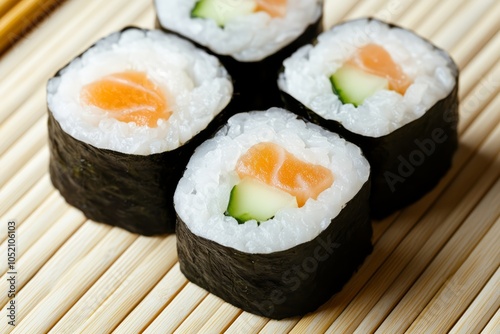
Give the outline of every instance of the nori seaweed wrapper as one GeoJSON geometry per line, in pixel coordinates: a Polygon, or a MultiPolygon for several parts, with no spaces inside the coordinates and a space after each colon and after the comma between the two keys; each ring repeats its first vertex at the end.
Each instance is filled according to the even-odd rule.
{"type": "Polygon", "coordinates": [[[69,204],[81,210],[88,219],[123,228],[131,232],[146,235],[174,233],[176,217],[173,205],[173,195],[178,182],[191,155],[195,148],[216,130],[215,123],[182,146],[174,150],[150,155],[133,155],[95,147],[74,138],[65,132],[54,118],[50,111],[48,123],[50,156],[49,170],[52,183],[69,204]]]}
{"type": "Polygon", "coordinates": [[[179,216],[177,222],[177,245],[180,268],[184,275],[192,282],[245,311],[275,319],[303,315],[316,309],[342,288],[372,250],[372,230],[369,214],[369,195],[370,183],[368,179],[360,190],[331,222],[329,226],[314,239],[286,250],[267,254],[253,254],[240,251],[193,234],[179,216]]]}
{"type": "Polygon", "coordinates": [[[234,88],[234,97],[238,112],[243,112],[257,110],[266,110],[272,107],[279,107],[283,106],[277,82],[278,75],[282,66],[282,62],[287,58],[295,51],[302,46],[313,42],[317,36],[323,29],[322,20],[323,14],[312,24],[307,27],[305,31],[292,42],[275,53],[259,61],[251,62],[242,62],[237,60],[230,56],[217,54],[212,50],[183,35],[181,31],[173,31],[161,26],[157,17],[155,26],[169,33],[175,34],[193,43],[198,47],[219,58],[224,67],[227,69],[233,80],[234,88]]]}
{"type": "MultiPolygon", "coordinates": [[[[232,112],[235,104],[231,101],[205,128],[181,146],[173,150],[149,155],[127,154],[111,150],[99,148],[76,139],[64,131],[49,109],[48,128],[50,157],[49,170],[52,183],[69,204],[81,210],[91,220],[123,228],[131,232],[149,236],[175,232],[176,215],[173,205],[173,195],[178,182],[195,148],[212,135],[221,127],[232,112]]],[[[128,29],[148,30],[135,27],[125,27],[122,32],[128,29]]],[[[54,75],[60,76],[64,67],[54,75]]],[[[83,56],[84,52],[75,58],[83,56]]]]}
{"type": "MultiPolygon", "coordinates": [[[[457,129],[459,116],[458,111],[458,92],[459,72],[458,68],[451,58],[445,51],[434,46],[434,50],[444,55],[449,59],[449,65],[455,78],[455,85],[448,95],[437,102],[420,117],[386,135],[378,137],[365,136],[350,131],[334,120],[328,120],[319,115],[285,92],[281,91],[283,101],[287,109],[329,130],[338,134],[359,146],[370,163],[372,182],[370,204],[372,217],[376,219],[381,219],[415,202],[435,187],[451,166],[454,154],[458,146],[458,136],[457,129]]],[[[390,27],[399,27],[388,23],[390,27]]]]}

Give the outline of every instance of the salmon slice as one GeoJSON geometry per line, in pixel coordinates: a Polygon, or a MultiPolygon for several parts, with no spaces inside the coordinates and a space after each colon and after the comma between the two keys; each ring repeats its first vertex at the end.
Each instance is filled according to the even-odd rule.
{"type": "Polygon", "coordinates": [[[389,89],[393,90],[403,95],[408,87],[413,83],[406,75],[398,64],[394,62],[394,61],[388,52],[382,47],[376,44],[367,44],[357,50],[357,53],[348,62],[348,63],[357,67],[368,73],[387,78],[389,82],[389,89]]]}
{"type": "Polygon", "coordinates": [[[135,71],[126,71],[108,75],[98,80],[84,86],[81,91],[80,97],[83,103],[87,105],[96,107],[109,112],[113,117],[122,122],[134,122],[140,126],[157,127],[157,120],[162,119],[166,120],[170,117],[171,112],[167,110],[167,100],[163,91],[152,81],[147,77],[146,73],[135,71]]]}
{"type": "Polygon", "coordinates": [[[257,6],[256,11],[264,11],[268,13],[271,17],[284,17],[286,14],[287,0],[256,0],[257,6]]]}
{"type": "Polygon", "coordinates": [[[333,175],[331,171],[323,166],[311,164],[300,160],[280,146],[276,144],[268,142],[264,142],[252,146],[246,153],[241,156],[236,165],[236,172],[241,179],[245,177],[252,177],[261,181],[269,185],[284,191],[296,197],[298,206],[302,207],[309,198],[316,199],[319,194],[333,184],[333,175]]]}

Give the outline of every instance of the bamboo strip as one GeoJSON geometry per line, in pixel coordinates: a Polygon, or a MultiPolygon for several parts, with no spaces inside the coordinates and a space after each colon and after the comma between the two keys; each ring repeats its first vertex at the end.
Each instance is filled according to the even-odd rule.
{"type": "Polygon", "coordinates": [[[184,286],[187,284],[187,280],[181,272],[178,261],[172,268],[144,299],[141,302],[120,324],[113,333],[124,333],[135,334],[143,331],[145,327],[151,323],[152,321],[160,312],[178,293],[182,291],[184,286]]]}
{"type": "Polygon", "coordinates": [[[489,73],[485,73],[481,81],[477,83],[464,100],[460,102],[459,117],[460,118],[458,128],[459,132],[464,132],[473,120],[485,107],[496,96],[500,90],[500,82],[495,79],[500,77],[500,63],[497,63],[489,73]]]}
{"type": "Polygon", "coordinates": [[[202,300],[209,294],[203,289],[190,282],[187,283],[187,284],[179,293],[142,333],[145,334],[166,333],[173,332],[202,300]]]}
{"type": "Polygon", "coordinates": [[[8,183],[0,190],[0,215],[3,215],[9,207],[10,207],[38,181],[45,173],[48,165],[49,157],[49,151],[45,149],[40,151],[20,169],[16,175],[10,179],[8,183]]]}
{"type": "Polygon", "coordinates": [[[236,318],[240,315],[242,311],[238,308],[228,303],[223,303],[222,306],[217,309],[210,318],[200,330],[200,333],[223,333],[236,318]]]}
{"type": "Polygon", "coordinates": [[[19,0],[4,0],[0,1],[0,17],[1,17],[10,11],[15,5],[18,1],[19,0]]]}
{"type": "MultiPolygon", "coordinates": [[[[0,218],[0,222],[6,222],[10,220],[14,220],[17,222],[17,226],[21,226],[28,217],[36,211],[53,192],[53,188],[50,182],[49,175],[46,174],[18,201],[0,218]]],[[[3,242],[7,236],[6,230],[0,230],[0,242],[3,242]]]]}
{"type": "MultiPolygon", "coordinates": [[[[500,220],[499,218],[471,254],[454,275],[449,278],[446,283],[434,297],[431,302],[411,325],[407,332],[410,333],[422,333],[423,330],[436,333],[441,332],[448,331],[453,325],[494,272],[500,265],[500,254],[498,246],[498,241],[500,238],[500,220]]],[[[500,194],[500,182],[497,182],[496,191],[500,194]]],[[[499,203],[498,198],[495,203],[499,203]]]]}
{"type": "Polygon", "coordinates": [[[483,327],[487,324],[488,320],[494,315],[495,311],[500,309],[500,268],[499,268],[483,289],[464,314],[460,318],[451,329],[449,333],[451,334],[466,333],[479,333],[483,327]]]}
{"type": "Polygon", "coordinates": [[[135,22],[136,25],[143,28],[151,29],[155,29],[156,13],[154,6],[148,6],[145,11],[135,22]]]}
{"type": "Polygon", "coordinates": [[[394,213],[388,217],[383,219],[382,221],[378,221],[374,224],[372,224],[373,232],[372,240],[373,244],[376,244],[381,237],[390,226],[396,221],[400,214],[400,212],[395,212],[397,213],[394,213]]]}
{"type": "Polygon", "coordinates": [[[0,112],[0,122],[17,108],[26,98],[30,92],[41,85],[63,65],[94,42],[96,38],[96,32],[100,37],[107,29],[113,31],[130,21],[145,9],[148,3],[141,1],[128,2],[126,6],[119,0],[111,0],[103,2],[93,2],[89,5],[82,6],[82,14],[67,22],[65,29],[60,29],[57,38],[50,39],[47,43],[19,67],[0,82],[0,96],[6,97],[3,103],[3,108],[0,112]],[[23,87],[12,91],[12,87],[23,87]],[[90,21],[94,24],[90,25],[84,23],[90,21]],[[45,66],[40,66],[41,62],[45,66]],[[30,80],[26,81],[27,76],[30,80]]]}
{"type": "Polygon", "coordinates": [[[268,321],[268,319],[264,317],[259,316],[246,312],[242,312],[240,315],[231,325],[225,332],[227,334],[232,334],[245,333],[250,334],[255,333],[255,334],[259,333],[264,326],[265,326],[268,321]]]}
{"type": "MultiPolygon", "coordinates": [[[[483,77],[486,72],[493,67],[498,64],[500,49],[500,32],[497,32],[495,36],[491,39],[485,47],[477,53],[475,57],[463,70],[461,75],[459,91],[459,96],[460,100],[464,96],[468,95],[475,85],[477,80],[483,77]]],[[[495,79],[492,83],[496,86],[498,86],[498,79],[495,79]]]]}
{"type": "Polygon", "coordinates": [[[24,164],[28,160],[47,143],[46,136],[47,138],[47,131],[46,126],[47,118],[43,117],[34,124],[32,128],[28,131],[12,145],[9,150],[0,156],[0,166],[2,166],[2,171],[0,175],[0,187],[6,183],[24,164]]]}
{"type": "MultiPolygon", "coordinates": [[[[77,333],[95,333],[99,331],[110,332],[118,325],[142,299],[160,280],[177,261],[176,244],[174,235],[170,235],[160,240],[160,244],[148,256],[144,258],[140,264],[126,280],[119,287],[96,311],[85,323],[76,330],[77,333]]],[[[133,257],[133,254],[128,255],[133,257]]]]}
{"type": "Polygon", "coordinates": [[[432,3],[432,10],[425,18],[420,26],[416,30],[418,34],[426,38],[432,37],[440,27],[452,17],[459,11],[460,7],[466,0],[444,0],[437,3],[432,3]]]}
{"type": "Polygon", "coordinates": [[[161,243],[162,239],[158,237],[149,238],[143,237],[138,237],[135,241],[98,280],[59,321],[50,331],[50,333],[75,333],[78,328],[85,323],[100,306],[123,284],[125,280],[129,281],[134,270],[139,266],[141,261],[157,248],[161,243]]]}
{"type": "MultiPolygon", "coordinates": [[[[78,211],[74,209],[69,209],[63,215],[51,228],[34,243],[24,255],[16,260],[16,264],[19,269],[20,274],[17,280],[16,289],[21,290],[24,286],[57,250],[85,221],[85,217],[78,211]]],[[[9,299],[6,295],[0,295],[0,305],[5,305],[9,299]]],[[[23,245],[22,235],[19,232],[18,245],[23,245]]],[[[8,277],[8,274],[4,274],[4,278],[8,277]]]]}
{"type": "MultiPolygon", "coordinates": [[[[397,279],[393,282],[381,298],[371,309],[356,329],[355,333],[361,333],[374,332],[391,311],[394,312],[395,305],[403,298],[409,296],[408,290],[416,286],[420,275],[431,268],[436,259],[432,260],[438,253],[437,258],[446,258],[445,262],[440,262],[429,275],[430,279],[438,280],[446,275],[442,271],[453,266],[458,266],[482,237],[479,231],[483,229],[478,220],[473,221],[473,226],[469,226],[465,223],[460,226],[466,217],[476,206],[484,208],[484,195],[499,176],[500,169],[494,162],[491,167],[483,173],[471,189],[461,200],[443,222],[436,226],[434,231],[427,241],[420,246],[420,251],[408,263],[397,279]],[[454,245],[451,251],[444,256],[440,250],[450,237],[453,243],[453,233],[459,233],[464,229],[468,229],[467,240],[454,245]],[[475,231],[470,231],[471,227],[475,231]]],[[[432,282],[427,281],[419,286],[418,292],[408,299],[410,305],[402,312],[398,312],[391,321],[387,321],[387,325],[378,332],[383,333],[404,331],[405,328],[395,326],[398,321],[410,322],[418,313],[418,306],[414,303],[434,294],[432,282]]],[[[465,168],[465,169],[446,192],[451,194],[460,193],[462,189],[468,189],[459,182],[468,176],[473,178],[480,171],[486,168],[486,164],[480,160],[475,160],[465,168]]],[[[496,146],[494,140],[500,140],[500,127],[498,127],[497,135],[489,138],[490,143],[482,147],[492,150],[496,146]]],[[[500,212],[494,205],[482,213],[482,217],[488,217],[488,213],[500,212]]],[[[438,207],[447,207],[445,203],[437,203],[438,207]]],[[[488,153],[479,151],[478,156],[488,153]]],[[[442,199],[450,199],[453,197],[449,195],[442,199]]],[[[483,225],[487,225],[486,221],[483,225]]]]}
{"type": "Polygon", "coordinates": [[[206,311],[208,310],[215,311],[219,309],[224,304],[223,300],[216,296],[209,293],[198,306],[197,306],[174,332],[179,334],[184,333],[199,333],[201,329],[204,325],[211,317],[213,314],[206,311]]]}
{"type": "Polygon", "coordinates": [[[419,1],[416,1],[414,5],[411,8],[411,10],[408,10],[402,13],[401,17],[396,19],[392,21],[408,29],[415,29],[416,26],[422,22],[423,22],[428,13],[432,10],[435,5],[435,1],[431,0],[423,0],[419,1]]]}
{"type": "Polygon", "coordinates": [[[433,42],[441,47],[445,49],[449,49],[459,41],[475,24],[477,22],[483,18],[486,13],[494,8],[500,8],[495,6],[495,2],[487,0],[483,0],[481,1],[470,1],[465,4],[456,15],[452,15],[445,25],[441,26],[440,28],[433,37],[433,42]]]}
{"type": "MultiPolygon", "coordinates": [[[[470,158],[474,149],[480,144],[496,123],[494,116],[498,116],[498,108],[497,103],[500,103],[499,97],[479,117],[461,138],[461,142],[467,145],[467,150],[463,145],[459,147],[452,167],[434,190],[418,202],[403,210],[397,220],[384,234],[378,242],[383,248],[375,248],[373,253],[366,259],[364,264],[336,296],[331,299],[313,315],[307,315],[301,319],[292,332],[298,333],[303,332],[324,332],[344,310],[354,297],[367,281],[371,282],[375,280],[372,275],[381,266],[389,266],[386,261],[393,251],[419,220],[458,173],[461,168],[470,158]]],[[[370,307],[364,307],[365,313],[370,307]]],[[[354,305],[349,308],[353,312],[354,305]]],[[[392,262],[398,262],[395,257],[392,262]]],[[[387,274],[391,275],[390,269],[387,274]]],[[[381,282],[387,285],[386,281],[381,282]]],[[[377,291],[379,287],[374,287],[377,291]]]]}
{"type": "MultiPolygon", "coordinates": [[[[50,258],[35,276],[28,281],[22,290],[16,292],[16,299],[22,302],[22,310],[17,316],[17,320],[20,321],[50,293],[55,288],[62,275],[76,263],[82,259],[108,232],[111,228],[99,226],[96,224],[87,222],[59,249],[55,255],[50,258]]],[[[4,328],[5,332],[12,330],[12,328],[4,328]]],[[[18,322],[18,326],[22,325],[18,322]]]]}
{"type": "MultiPolygon", "coordinates": [[[[13,333],[19,332],[38,333],[47,332],[64,314],[95,282],[125,250],[129,246],[133,243],[137,236],[118,228],[112,228],[110,232],[89,252],[77,263],[70,268],[56,283],[57,283],[45,298],[32,307],[30,311],[26,311],[24,320],[17,325],[13,333]]],[[[101,226],[102,230],[107,227],[101,226]]],[[[25,304],[22,308],[26,308],[25,304]]]]}
{"type": "Polygon", "coordinates": [[[35,92],[31,92],[31,96],[12,114],[4,122],[0,124],[0,133],[3,139],[0,143],[0,154],[2,154],[32,126],[37,121],[46,113],[45,98],[45,88],[38,88],[35,92]]]}
{"type": "Polygon", "coordinates": [[[412,6],[418,3],[414,1],[408,0],[400,0],[396,1],[387,1],[382,8],[375,12],[375,14],[370,14],[370,15],[386,22],[395,23],[402,15],[404,13],[412,10],[412,6]]]}
{"type": "Polygon", "coordinates": [[[499,309],[488,323],[485,328],[481,331],[481,334],[485,334],[498,333],[500,330],[500,309],[499,309]]]}
{"type": "Polygon", "coordinates": [[[61,3],[61,0],[20,0],[17,4],[8,11],[4,16],[0,18],[0,36],[4,36],[0,40],[0,53],[4,51],[15,43],[19,39],[24,36],[27,31],[32,29],[40,20],[42,18],[46,16],[56,7],[61,3]]]}
{"type": "Polygon", "coordinates": [[[385,5],[386,0],[373,0],[371,1],[363,1],[359,2],[357,6],[352,7],[352,9],[344,16],[343,20],[348,20],[361,17],[365,17],[378,10],[384,5],[385,5]]]}
{"type": "Polygon", "coordinates": [[[357,4],[358,0],[352,0],[350,1],[335,2],[333,1],[325,1],[324,6],[324,16],[323,20],[324,26],[324,30],[331,28],[331,26],[338,23],[350,9],[357,4]]]}
{"type": "MultiPolygon", "coordinates": [[[[32,245],[56,223],[67,211],[68,207],[58,194],[53,193],[31,217],[22,225],[16,223],[16,229],[18,233],[18,238],[20,245],[17,250],[16,255],[17,260],[21,259],[25,253],[29,250],[32,245]]],[[[3,274],[8,271],[8,264],[0,262],[0,274],[3,274]]],[[[0,251],[7,253],[7,241],[4,241],[0,247],[0,251]]]]}
{"type": "Polygon", "coordinates": [[[493,8],[472,26],[472,29],[467,33],[465,35],[461,42],[452,49],[451,53],[460,68],[464,68],[476,54],[478,50],[482,49],[488,42],[500,29],[500,20],[498,20],[498,14],[500,11],[500,2],[497,2],[495,7],[493,8]]]}
{"type": "MultiPolygon", "coordinates": [[[[295,324],[299,322],[300,318],[298,317],[294,317],[296,318],[292,318],[280,320],[270,320],[259,333],[264,334],[284,333],[288,333],[294,328],[295,324]]],[[[312,333],[317,333],[315,332],[309,332],[312,333]]]]}
{"type": "Polygon", "coordinates": [[[451,239],[418,280],[394,309],[378,329],[377,332],[382,333],[389,331],[404,331],[418,315],[425,305],[433,296],[437,290],[444,281],[463,261],[469,254],[472,249],[492,225],[495,219],[492,215],[492,206],[494,209],[496,203],[495,198],[499,194],[492,190],[467,219],[461,228],[451,239]],[[490,213],[489,217],[483,213],[490,213]]]}

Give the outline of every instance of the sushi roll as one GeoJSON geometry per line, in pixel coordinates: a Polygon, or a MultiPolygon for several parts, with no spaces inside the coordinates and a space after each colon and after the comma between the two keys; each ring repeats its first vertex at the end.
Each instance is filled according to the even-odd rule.
{"type": "Polygon", "coordinates": [[[299,119],[293,113],[278,108],[236,114],[211,138],[198,147],[189,162],[174,194],[174,203],[178,218],[176,234],[180,269],[189,280],[230,303],[248,312],[276,319],[305,314],[316,309],[342,287],[372,250],[372,231],[369,213],[370,166],[359,148],[336,135],[316,125],[299,119]]]}
{"type": "Polygon", "coordinates": [[[276,82],[277,76],[283,60],[299,47],[312,41],[322,29],[322,13],[323,1],[319,0],[154,0],[158,26],[169,32],[175,33],[194,42],[219,58],[234,80],[235,88],[235,98],[238,102],[238,110],[244,111],[255,110],[263,110],[282,104],[276,82]]]}
{"type": "Polygon", "coordinates": [[[221,118],[229,107],[233,88],[229,75],[217,59],[177,36],[166,34],[159,30],[146,30],[130,27],[103,38],[59,71],[47,82],[48,125],[50,152],[50,176],[52,182],[68,203],[79,209],[90,219],[145,235],[169,233],[174,231],[176,218],[173,206],[173,192],[189,158],[196,147],[222,124],[221,118]]]}
{"type": "Polygon", "coordinates": [[[372,179],[371,211],[374,218],[380,219],[416,201],[433,188],[450,168],[453,156],[457,148],[458,100],[458,67],[446,52],[410,31],[375,19],[367,18],[344,22],[321,34],[315,44],[305,46],[285,60],[278,80],[283,99],[288,109],[339,134],[362,148],[371,165],[372,179]]]}

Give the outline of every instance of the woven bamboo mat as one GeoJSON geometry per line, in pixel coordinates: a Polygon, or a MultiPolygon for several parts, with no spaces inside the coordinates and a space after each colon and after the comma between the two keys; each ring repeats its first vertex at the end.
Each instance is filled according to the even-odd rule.
{"type": "Polygon", "coordinates": [[[375,250],[343,289],[317,311],[303,317],[274,321],[243,312],[187,281],[180,272],[176,256],[175,236],[143,237],[87,220],[79,211],[67,205],[51,185],[48,174],[47,121],[44,90],[46,81],[59,68],[98,39],[127,25],[153,27],[154,11],[151,1],[137,0],[68,0],[48,19],[0,59],[0,187],[0,275],[0,333],[7,333],[171,333],[199,332],[260,333],[404,333],[500,333],[500,217],[500,99],[498,95],[500,83],[500,2],[496,0],[367,0],[327,1],[325,16],[327,25],[349,18],[374,16],[414,30],[450,52],[460,68],[460,144],[451,169],[435,189],[417,203],[373,225],[375,250]],[[9,279],[11,275],[7,260],[8,242],[8,221],[16,220],[15,304],[16,327],[9,325],[9,279]]]}

